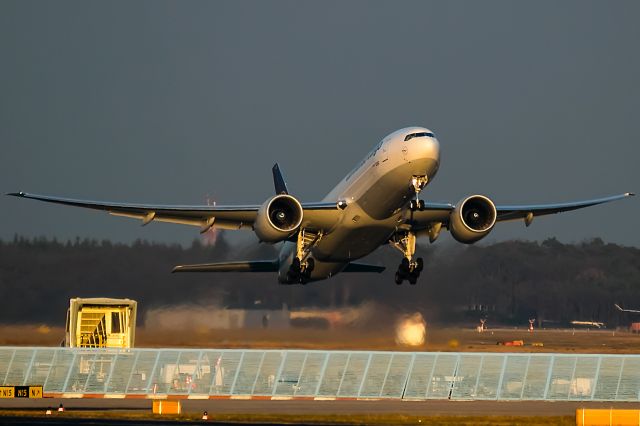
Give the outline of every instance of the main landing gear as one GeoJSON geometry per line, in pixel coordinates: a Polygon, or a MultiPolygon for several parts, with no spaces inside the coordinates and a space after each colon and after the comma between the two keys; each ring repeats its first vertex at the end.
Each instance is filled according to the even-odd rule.
{"type": "Polygon", "coordinates": [[[407,232],[400,234],[396,234],[390,242],[390,244],[402,252],[404,256],[395,275],[395,281],[397,285],[401,285],[404,280],[407,280],[411,285],[415,285],[420,274],[424,267],[424,263],[422,258],[413,259],[415,252],[416,235],[412,232],[407,232]]]}
{"type": "Polygon", "coordinates": [[[305,284],[309,281],[311,274],[314,269],[315,265],[314,259],[310,257],[311,249],[319,242],[322,237],[322,233],[317,233],[309,232],[303,229],[298,234],[296,250],[296,254],[287,274],[287,282],[305,284]]]}
{"type": "Polygon", "coordinates": [[[287,282],[292,283],[296,283],[305,284],[309,281],[310,277],[315,265],[314,259],[310,258],[303,265],[299,258],[295,256],[287,274],[287,282]]]}

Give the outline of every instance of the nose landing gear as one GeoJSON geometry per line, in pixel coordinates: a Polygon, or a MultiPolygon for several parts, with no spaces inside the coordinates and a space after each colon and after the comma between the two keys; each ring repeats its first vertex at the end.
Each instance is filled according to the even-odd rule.
{"type": "Polygon", "coordinates": [[[424,200],[420,200],[416,199],[417,200],[411,200],[409,206],[410,210],[413,211],[420,211],[424,210],[425,206],[424,200]]]}
{"type": "Polygon", "coordinates": [[[419,200],[419,194],[424,188],[427,184],[428,180],[428,176],[416,176],[418,175],[412,177],[411,181],[411,185],[415,191],[415,195],[416,199],[410,201],[410,207],[409,205],[411,211],[417,211],[415,210],[421,211],[425,209],[425,204],[423,200],[419,200]]]}
{"type": "Polygon", "coordinates": [[[424,263],[422,258],[413,259],[413,255],[415,254],[415,246],[416,238],[414,232],[408,232],[395,235],[391,241],[390,239],[390,244],[402,252],[404,256],[395,275],[395,281],[397,285],[401,285],[404,280],[407,280],[411,285],[415,285],[420,274],[424,267],[424,263]]]}

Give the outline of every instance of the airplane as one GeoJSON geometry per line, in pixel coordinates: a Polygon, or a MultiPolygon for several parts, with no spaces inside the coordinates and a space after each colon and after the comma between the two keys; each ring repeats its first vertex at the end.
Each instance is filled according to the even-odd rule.
{"type": "Polygon", "coordinates": [[[440,165],[440,144],[433,131],[423,127],[408,127],[396,131],[383,138],[349,174],[319,202],[301,202],[290,194],[277,162],[272,169],[275,193],[260,205],[231,206],[189,205],[152,205],[82,200],[18,192],[6,195],[104,211],[113,215],[138,219],[145,225],[155,221],[198,226],[202,234],[213,228],[239,230],[253,230],[262,243],[283,243],[277,259],[266,260],[212,263],[176,266],[172,272],[277,272],[280,284],[303,284],[329,278],[341,272],[382,272],[385,267],[355,262],[383,245],[389,244],[401,252],[402,258],[395,275],[395,282],[399,285],[406,281],[415,285],[424,267],[423,258],[415,258],[416,239],[424,236],[434,243],[443,229],[448,230],[454,239],[465,244],[472,244],[487,236],[497,222],[521,220],[529,227],[535,217],[574,210],[622,199],[635,194],[629,193],[582,201],[553,204],[497,205],[488,197],[480,194],[465,197],[456,204],[431,202],[420,199],[420,194],[435,177],[440,165]]]}
{"type": "Polygon", "coordinates": [[[640,313],[640,310],[628,309],[624,309],[617,304],[614,304],[614,306],[617,310],[621,312],[632,313],[640,313]]]}

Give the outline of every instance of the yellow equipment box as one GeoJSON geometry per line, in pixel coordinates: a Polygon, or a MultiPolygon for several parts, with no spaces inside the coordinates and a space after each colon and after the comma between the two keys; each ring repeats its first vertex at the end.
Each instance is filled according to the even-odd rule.
{"type": "Polygon", "coordinates": [[[165,414],[181,414],[181,404],[179,400],[166,400],[155,399],[153,402],[153,413],[162,415],[165,414]]]}
{"type": "Polygon", "coordinates": [[[633,425],[640,426],[640,410],[620,409],[576,409],[576,426],[601,426],[605,425],[628,426],[633,425]]]}

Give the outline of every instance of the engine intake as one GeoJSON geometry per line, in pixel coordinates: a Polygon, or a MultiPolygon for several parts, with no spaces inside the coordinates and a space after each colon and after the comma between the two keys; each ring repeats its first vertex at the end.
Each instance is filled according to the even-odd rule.
{"type": "Polygon", "coordinates": [[[274,196],[265,202],[259,210],[254,225],[254,230],[260,241],[273,243],[285,240],[296,233],[302,222],[303,216],[303,210],[301,205],[295,197],[283,194],[274,196]]]}
{"type": "Polygon", "coordinates": [[[449,226],[452,236],[458,241],[462,243],[469,244],[473,243],[485,237],[493,228],[495,224],[497,216],[496,208],[494,204],[488,197],[481,195],[472,195],[460,201],[450,215],[450,222],[449,226]]]}

